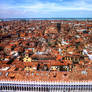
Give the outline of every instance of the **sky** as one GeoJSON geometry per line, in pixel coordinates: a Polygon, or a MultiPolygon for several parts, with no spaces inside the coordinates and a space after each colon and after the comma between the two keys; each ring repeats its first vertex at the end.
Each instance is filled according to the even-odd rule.
{"type": "Polygon", "coordinates": [[[49,18],[53,17],[58,18],[64,17],[65,18],[92,18],[92,0],[0,0],[0,18],[49,18]]]}

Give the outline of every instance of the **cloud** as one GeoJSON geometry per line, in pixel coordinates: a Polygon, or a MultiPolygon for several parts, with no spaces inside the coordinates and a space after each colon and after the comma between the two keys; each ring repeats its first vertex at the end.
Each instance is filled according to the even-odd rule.
{"type": "Polygon", "coordinates": [[[44,11],[48,12],[46,11],[50,12],[63,11],[67,10],[65,11],[72,10],[85,10],[92,11],[92,4],[88,4],[83,1],[79,1],[81,2],[76,3],[78,2],[74,2],[69,5],[70,4],[67,5],[63,4],[65,5],[60,4],[47,2],[48,3],[43,3],[39,2],[31,5],[27,5],[23,6],[23,5],[15,7],[18,8],[22,8],[29,11],[35,11],[33,12],[38,11],[43,11],[44,13],[44,11]]]}
{"type": "MultiPolygon", "coordinates": [[[[91,0],[73,0],[73,2],[69,1],[71,0],[67,1],[63,0],[58,0],[62,2],[60,3],[54,2],[50,2],[48,1],[44,2],[37,0],[32,1],[34,2],[30,2],[33,0],[29,1],[31,0],[27,0],[23,1],[25,0],[21,0],[19,1],[23,3],[17,4],[18,3],[14,4],[10,4],[8,2],[8,4],[6,3],[0,4],[0,16],[9,16],[7,17],[11,16],[14,17],[19,16],[19,17],[34,16],[42,16],[40,15],[44,16],[48,15],[49,16],[53,16],[53,14],[58,13],[61,15],[61,12],[65,12],[72,11],[76,12],[79,11],[84,11],[82,12],[87,11],[92,12],[92,3],[89,3],[87,2],[91,0]],[[25,2],[27,3],[24,3],[25,2]]],[[[85,14],[83,13],[79,12],[81,13],[79,14],[85,14]]]]}

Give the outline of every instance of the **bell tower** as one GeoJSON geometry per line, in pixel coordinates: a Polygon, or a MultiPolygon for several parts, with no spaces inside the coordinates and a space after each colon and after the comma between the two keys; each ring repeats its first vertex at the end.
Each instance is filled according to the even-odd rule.
{"type": "Polygon", "coordinates": [[[60,32],[61,28],[61,23],[57,23],[57,27],[58,33],[60,32]]]}

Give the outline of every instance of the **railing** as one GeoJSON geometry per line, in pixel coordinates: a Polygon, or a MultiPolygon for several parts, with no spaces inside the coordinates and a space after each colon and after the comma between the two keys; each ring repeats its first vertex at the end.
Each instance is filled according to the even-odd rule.
{"type": "Polygon", "coordinates": [[[62,83],[64,82],[60,83],[54,82],[56,83],[52,82],[54,83],[50,82],[52,83],[48,82],[36,82],[38,83],[34,82],[29,82],[31,83],[27,82],[14,82],[4,81],[6,82],[2,81],[4,82],[0,82],[0,88],[1,92],[3,92],[1,91],[5,92],[9,90],[11,90],[11,92],[14,91],[15,92],[16,90],[16,92],[20,91],[24,91],[25,92],[25,91],[38,92],[75,92],[77,90],[79,92],[92,92],[92,83],[90,82],[91,83],[84,82],[86,83],[83,82],[79,83],[75,82],[77,83],[72,83],[72,81],[69,85],[69,83],[62,83]]]}

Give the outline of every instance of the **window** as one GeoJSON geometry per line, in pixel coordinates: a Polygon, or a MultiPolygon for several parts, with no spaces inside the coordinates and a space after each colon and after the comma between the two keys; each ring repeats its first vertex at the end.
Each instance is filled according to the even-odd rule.
{"type": "Polygon", "coordinates": [[[65,57],[63,57],[62,60],[65,60],[65,57]]]}

